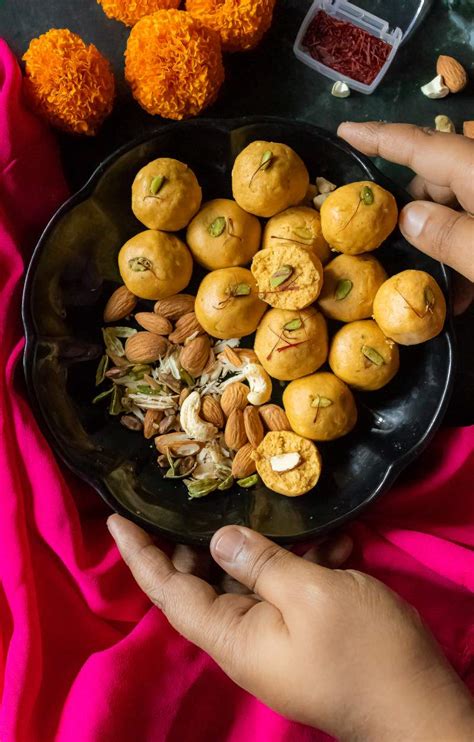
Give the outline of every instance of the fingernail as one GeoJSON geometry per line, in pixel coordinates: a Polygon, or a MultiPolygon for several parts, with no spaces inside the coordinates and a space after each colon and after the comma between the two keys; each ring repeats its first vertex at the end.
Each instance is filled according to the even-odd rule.
{"type": "Polygon", "coordinates": [[[413,203],[408,205],[402,210],[400,218],[400,227],[406,237],[415,239],[421,234],[425,227],[426,222],[428,218],[428,211],[423,203],[413,203]]]}
{"type": "Polygon", "coordinates": [[[211,542],[211,550],[219,560],[227,562],[232,562],[236,560],[243,547],[246,540],[245,534],[238,527],[232,527],[226,528],[221,532],[218,532],[211,542]]]}

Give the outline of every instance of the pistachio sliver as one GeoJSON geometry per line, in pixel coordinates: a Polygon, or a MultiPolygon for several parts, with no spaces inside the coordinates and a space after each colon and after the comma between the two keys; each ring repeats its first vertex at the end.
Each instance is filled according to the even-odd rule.
{"type": "Polygon", "coordinates": [[[272,288],[277,288],[288,280],[291,276],[294,270],[292,266],[288,265],[283,265],[276,271],[272,275],[270,279],[270,284],[272,288]]]}
{"type": "Polygon", "coordinates": [[[427,286],[426,286],[424,290],[424,298],[427,310],[431,310],[433,307],[435,303],[435,297],[431,287],[427,286]]]}
{"type": "Polygon", "coordinates": [[[157,195],[158,193],[162,188],[164,184],[166,179],[165,176],[161,175],[156,175],[152,180],[150,186],[150,193],[153,195],[157,195]]]}
{"type": "Polygon", "coordinates": [[[361,349],[362,354],[372,363],[377,366],[381,366],[385,364],[385,360],[381,354],[371,346],[363,345],[361,349]]]}
{"type": "Polygon", "coordinates": [[[229,475],[227,478],[220,482],[218,486],[218,490],[223,491],[224,491],[232,487],[234,480],[233,476],[229,475]]]}
{"type": "Polygon", "coordinates": [[[271,150],[267,150],[263,152],[261,160],[259,165],[255,171],[250,179],[249,183],[249,187],[250,187],[256,175],[261,171],[268,169],[272,163],[273,159],[273,154],[271,150]]]}
{"type": "Polygon", "coordinates": [[[216,490],[220,484],[219,480],[213,479],[204,479],[202,480],[193,480],[187,483],[188,494],[191,499],[198,498],[202,497],[216,490]]]}
{"type": "Polygon", "coordinates": [[[101,400],[108,397],[110,395],[114,392],[114,387],[111,387],[111,388],[99,394],[93,398],[92,403],[92,404],[96,404],[101,400]]]}
{"type": "Polygon", "coordinates": [[[124,346],[117,336],[112,330],[112,328],[103,328],[102,331],[106,351],[111,353],[120,358],[126,355],[125,354],[124,346]]]}
{"type": "Polygon", "coordinates": [[[208,227],[208,232],[211,236],[216,238],[220,236],[224,231],[226,227],[226,217],[220,216],[213,220],[213,221],[208,227]]]}
{"type": "Polygon", "coordinates": [[[250,295],[251,291],[251,286],[246,283],[239,283],[232,287],[231,292],[230,292],[232,296],[246,296],[250,295]]]}
{"type": "Polygon", "coordinates": [[[180,379],[189,387],[193,387],[195,383],[194,379],[185,369],[181,368],[179,374],[180,372],[180,379]]]}
{"type": "Polygon", "coordinates": [[[143,272],[149,270],[151,270],[153,266],[151,261],[144,257],[134,257],[136,258],[131,258],[128,262],[129,269],[135,272],[143,272]]]}
{"type": "Polygon", "coordinates": [[[340,301],[346,298],[349,294],[353,288],[353,284],[351,280],[347,279],[342,279],[337,282],[334,296],[336,301],[340,301]]]}
{"type": "Polygon", "coordinates": [[[98,367],[96,373],[95,381],[95,385],[98,386],[104,381],[106,372],[107,372],[109,364],[109,358],[107,355],[103,355],[99,362],[98,367]]]}
{"type": "Polygon", "coordinates": [[[373,191],[369,186],[365,186],[361,189],[360,194],[360,199],[365,205],[369,205],[373,204],[374,200],[374,196],[373,191]]]}
{"type": "Polygon", "coordinates": [[[301,328],[303,324],[301,319],[297,318],[293,319],[288,322],[283,326],[283,330],[289,331],[293,331],[297,330],[301,328]]]}
{"type": "Polygon", "coordinates": [[[326,408],[332,405],[333,401],[330,399],[324,396],[318,395],[316,395],[313,399],[311,403],[311,407],[316,408],[326,408]]]}
{"type": "Polygon", "coordinates": [[[123,411],[122,398],[122,393],[120,389],[117,385],[114,385],[113,391],[109,407],[109,415],[117,415],[123,411]]]}
{"type": "Polygon", "coordinates": [[[313,235],[311,231],[307,228],[302,227],[300,228],[294,228],[293,230],[293,234],[294,234],[301,239],[306,240],[311,240],[313,239],[313,235]]]}
{"type": "Polygon", "coordinates": [[[242,479],[237,480],[237,485],[240,487],[245,488],[249,488],[257,484],[259,480],[257,474],[254,474],[250,476],[242,479]]]}
{"type": "Polygon", "coordinates": [[[273,154],[271,150],[267,150],[263,153],[260,164],[259,169],[264,170],[268,169],[270,166],[272,162],[273,158],[273,154]]]}

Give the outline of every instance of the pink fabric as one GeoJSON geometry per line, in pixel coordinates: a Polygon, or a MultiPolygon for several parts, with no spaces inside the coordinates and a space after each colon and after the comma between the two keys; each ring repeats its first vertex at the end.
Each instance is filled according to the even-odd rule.
{"type": "MultiPolygon", "coordinates": [[[[231,683],[207,656],[177,635],[137,588],[113,545],[105,526],[106,508],[88,487],[59,466],[38,429],[26,400],[20,365],[23,344],[19,308],[23,272],[36,236],[67,193],[56,146],[50,133],[22,104],[20,71],[6,45],[0,41],[0,324],[2,331],[1,353],[0,526],[0,690],[0,737],[3,742],[131,742],[180,742],[262,740],[301,742],[325,738],[321,734],[284,720],[231,683]]],[[[473,484],[474,429],[441,432],[409,476],[351,529],[357,541],[353,564],[379,577],[418,607],[463,679],[474,685],[472,660],[473,636],[469,627],[472,614],[474,515],[473,484]]]]}

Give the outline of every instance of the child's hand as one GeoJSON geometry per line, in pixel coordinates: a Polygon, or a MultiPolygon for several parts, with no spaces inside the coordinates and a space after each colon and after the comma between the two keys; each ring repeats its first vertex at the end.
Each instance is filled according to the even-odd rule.
{"type": "Polygon", "coordinates": [[[257,595],[218,594],[210,585],[195,576],[180,572],[141,529],[116,514],[108,520],[109,528],[136,581],[179,632],[210,654],[234,681],[285,716],[325,730],[343,740],[443,742],[474,739],[474,712],[469,695],[436,646],[414,611],[376,580],[358,572],[326,569],[296,556],[249,529],[229,525],[216,533],[211,544],[211,555],[225,571],[257,595]]]}
{"type": "Polygon", "coordinates": [[[422,251],[455,269],[469,281],[458,282],[455,298],[455,313],[459,313],[469,306],[474,294],[474,261],[473,257],[474,231],[474,141],[463,136],[426,130],[410,124],[387,124],[375,122],[361,123],[345,122],[338,127],[338,134],[357,149],[370,156],[378,156],[390,161],[409,167],[416,173],[409,190],[416,201],[404,207],[400,214],[400,229],[408,241],[422,251]],[[463,211],[450,208],[457,203],[463,211]]]}

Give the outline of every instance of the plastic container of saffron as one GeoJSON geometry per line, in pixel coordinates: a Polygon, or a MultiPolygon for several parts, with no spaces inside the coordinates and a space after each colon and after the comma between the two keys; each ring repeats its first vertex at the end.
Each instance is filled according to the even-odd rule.
{"type": "Polygon", "coordinates": [[[432,0],[420,0],[393,4],[399,14],[387,21],[345,0],[314,0],[299,29],[293,49],[297,58],[311,68],[332,80],[345,82],[350,88],[365,94],[372,94],[382,80],[391,65],[401,43],[407,39],[423,19],[432,4],[432,0]],[[404,32],[399,26],[405,26],[404,32]]]}

